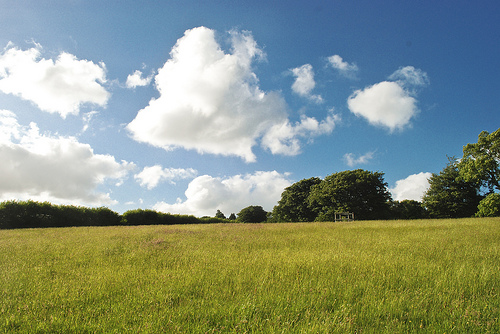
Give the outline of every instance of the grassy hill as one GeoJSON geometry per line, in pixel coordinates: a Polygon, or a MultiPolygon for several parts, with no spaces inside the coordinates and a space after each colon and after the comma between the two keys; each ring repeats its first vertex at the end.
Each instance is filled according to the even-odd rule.
{"type": "Polygon", "coordinates": [[[500,333],[500,218],[477,219],[404,221],[373,221],[342,223],[260,224],[231,224],[113,227],[89,227],[7,230],[0,230],[0,333],[213,333],[217,332],[250,333],[360,333],[440,332],[500,333]]]}

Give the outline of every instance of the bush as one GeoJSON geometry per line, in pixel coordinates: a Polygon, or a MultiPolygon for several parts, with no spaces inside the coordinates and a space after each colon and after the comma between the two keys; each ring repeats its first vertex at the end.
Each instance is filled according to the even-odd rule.
{"type": "Polygon", "coordinates": [[[478,206],[478,210],[476,214],[476,217],[491,217],[500,216],[500,194],[496,193],[492,193],[488,195],[482,200],[481,200],[478,206]]]}

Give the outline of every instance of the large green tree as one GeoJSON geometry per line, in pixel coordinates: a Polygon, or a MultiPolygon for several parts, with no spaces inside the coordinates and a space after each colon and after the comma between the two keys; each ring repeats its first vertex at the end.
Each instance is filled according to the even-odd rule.
{"type": "Polygon", "coordinates": [[[458,165],[461,177],[466,181],[473,182],[479,182],[484,187],[488,188],[488,193],[493,193],[495,190],[500,191],[500,128],[492,133],[484,131],[479,134],[477,143],[466,144],[463,149],[463,157],[461,161],[458,165]]]}
{"type": "Polygon", "coordinates": [[[460,174],[456,158],[450,158],[447,166],[438,174],[433,173],[429,180],[430,186],[426,193],[424,194],[422,202],[424,207],[426,208],[430,217],[437,218],[451,218],[468,217],[473,216],[482,197],[479,192],[480,186],[478,182],[464,180],[460,174]]]}
{"type": "Polygon", "coordinates": [[[308,200],[310,207],[316,214],[316,221],[330,221],[334,220],[336,212],[341,212],[346,211],[354,213],[356,219],[366,220],[373,219],[383,219],[388,218],[390,209],[389,203],[391,197],[383,177],[384,173],[378,172],[372,172],[360,169],[340,172],[328,176],[320,183],[312,187],[308,200]]]}
{"type": "Polygon", "coordinates": [[[265,222],[267,219],[267,212],[260,206],[250,206],[243,209],[238,213],[238,218],[236,219],[240,222],[245,223],[258,223],[265,222]]]}
{"type": "Polygon", "coordinates": [[[280,200],[273,210],[273,220],[280,222],[307,222],[314,221],[316,217],[316,213],[309,207],[307,200],[313,186],[319,184],[322,180],[314,176],[313,178],[305,179],[295,183],[285,189],[281,196],[280,200]]]}

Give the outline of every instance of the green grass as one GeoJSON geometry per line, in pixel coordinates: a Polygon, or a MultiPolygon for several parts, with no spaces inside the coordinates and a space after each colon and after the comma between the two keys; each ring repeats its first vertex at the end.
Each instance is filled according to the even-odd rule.
{"type": "Polygon", "coordinates": [[[408,332],[437,333],[500,333],[500,219],[481,219],[284,224],[229,224],[170,226],[107,227],[11,230],[0,230],[0,333],[178,333],[404,333],[408,332]]]}

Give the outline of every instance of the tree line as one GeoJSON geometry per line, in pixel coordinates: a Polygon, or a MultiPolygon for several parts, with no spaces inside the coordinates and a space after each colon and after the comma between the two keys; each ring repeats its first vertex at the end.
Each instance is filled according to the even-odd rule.
{"type": "Polygon", "coordinates": [[[500,216],[500,128],[493,133],[481,132],[476,143],[468,144],[463,147],[463,157],[459,159],[453,157],[439,174],[433,173],[429,180],[430,186],[420,202],[412,200],[394,201],[391,197],[386,184],[383,179],[383,173],[365,171],[360,169],[332,174],[323,180],[314,177],[302,180],[285,189],[277,206],[272,211],[272,220],[283,222],[333,221],[335,212],[351,211],[355,213],[356,219],[402,219],[478,217],[491,216],[500,216]]]}
{"type": "Polygon", "coordinates": [[[8,201],[0,203],[0,229],[33,228],[82,226],[123,226],[146,225],[167,225],[192,224],[225,223],[230,220],[213,217],[204,217],[200,218],[189,215],[178,215],[158,212],[153,210],[136,209],[127,211],[121,215],[105,207],[93,208],[72,206],[70,205],[55,205],[48,202],[22,201],[8,201]]]}
{"type": "Polygon", "coordinates": [[[80,207],[65,205],[56,205],[46,202],[41,203],[32,201],[8,201],[0,203],[0,229],[79,226],[152,225],[194,224],[241,222],[245,223],[334,221],[336,212],[353,212],[358,220],[444,218],[500,216],[500,128],[493,133],[481,132],[476,143],[468,144],[463,147],[463,157],[459,159],[452,157],[441,172],[432,174],[429,180],[430,185],[421,202],[412,200],[394,201],[381,172],[373,172],[360,169],[338,172],[321,179],[316,177],[301,180],[286,188],[283,192],[279,201],[271,212],[267,212],[260,206],[250,206],[243,209],[236,215],[232,212],[228,219],[219,209],[213,217],[197,217],[190,215],[177,215],[142,209],[130,210],[121,215],[105,207],[95,208],[80,207]]]}

